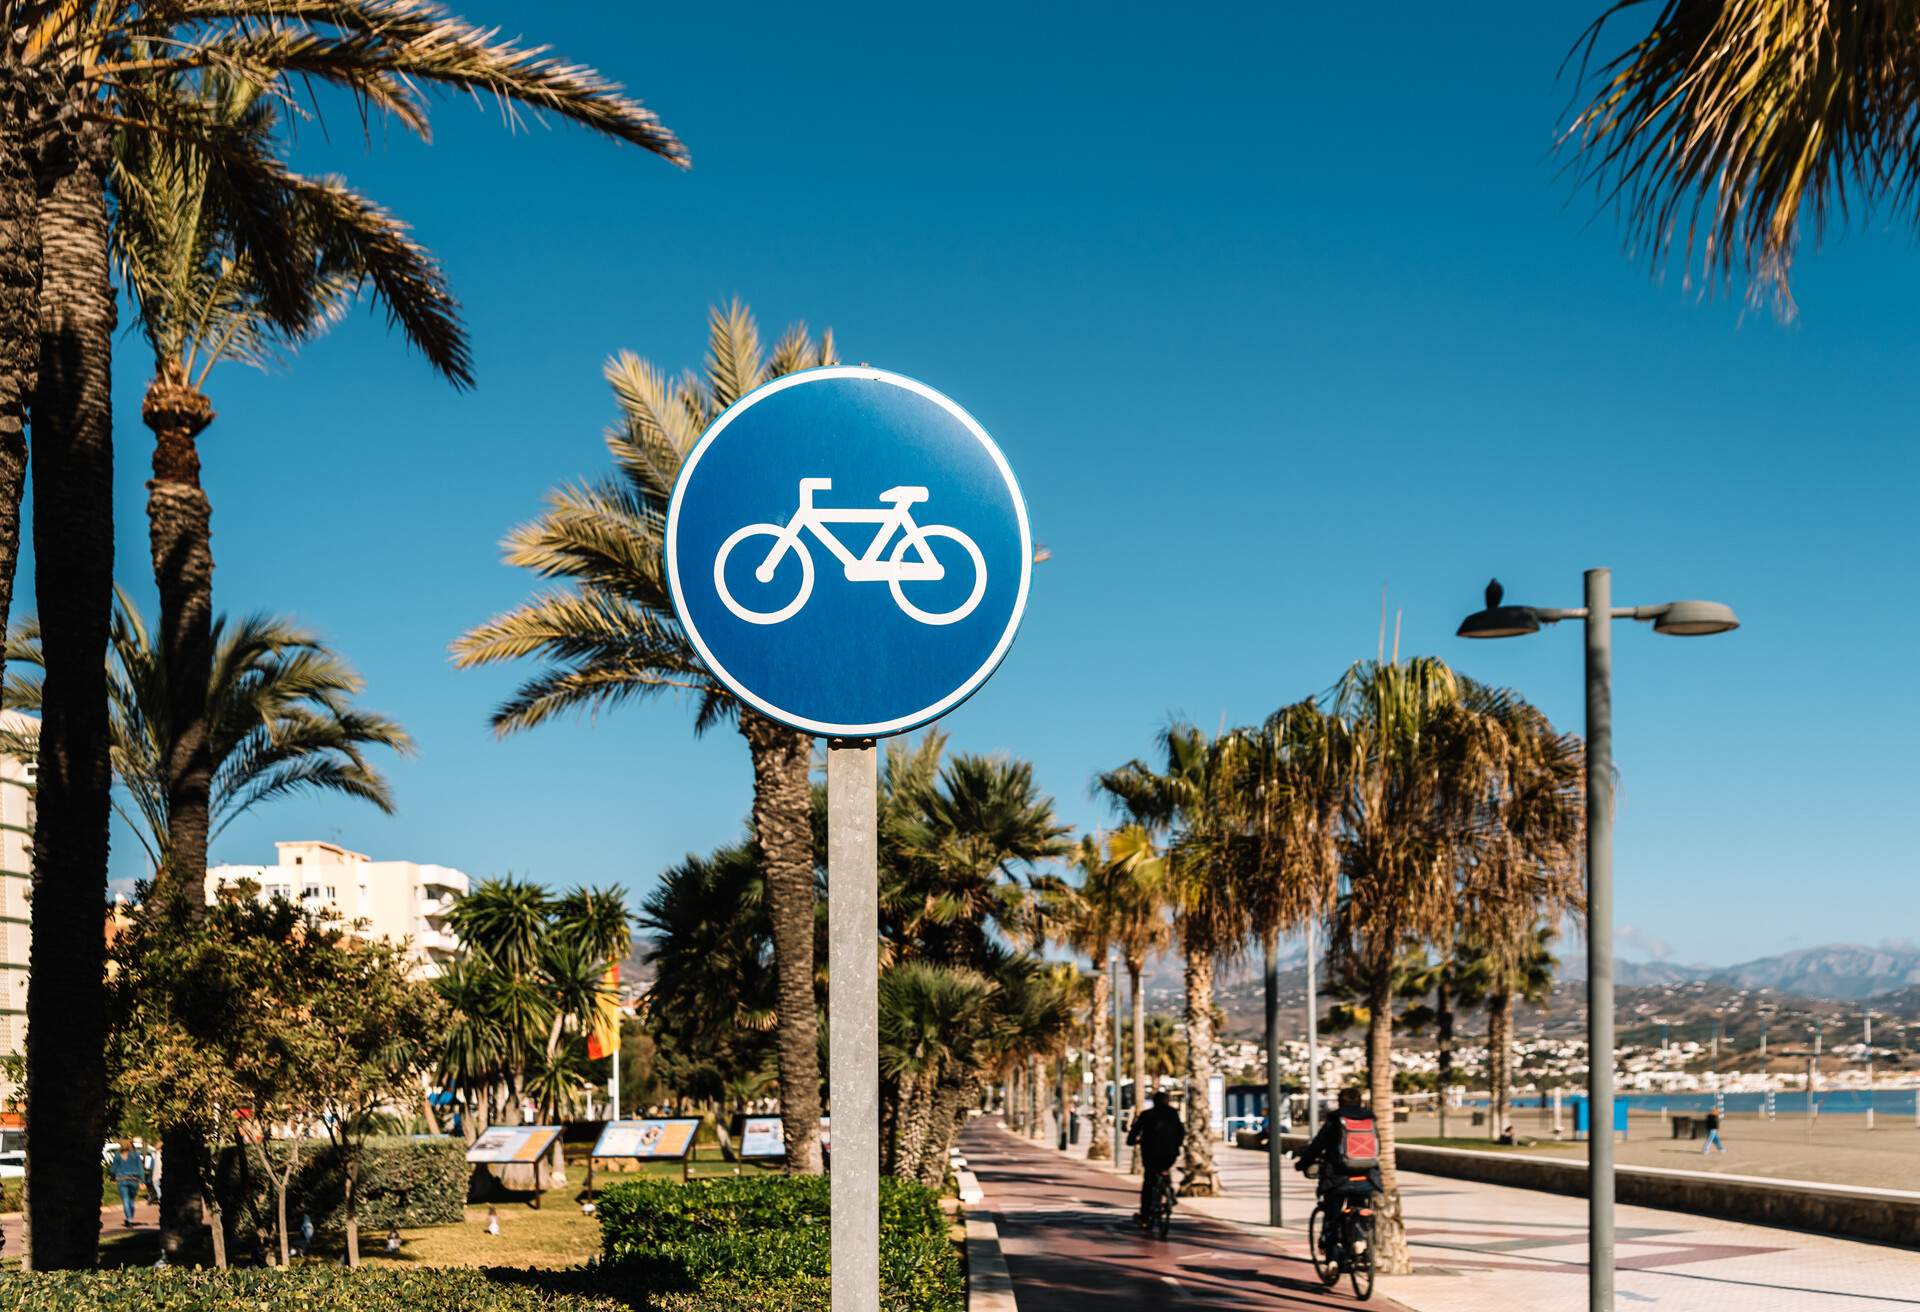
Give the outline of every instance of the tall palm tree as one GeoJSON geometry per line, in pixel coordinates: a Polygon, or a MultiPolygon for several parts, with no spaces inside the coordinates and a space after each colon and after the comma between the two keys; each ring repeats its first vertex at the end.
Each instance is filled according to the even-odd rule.
{"type": "MultiPolygon", "coordinates": [[[[156,874],[156,901],[175,914],[198,916],[200,871],[205,870],[212,766],[207,709],[198,696],[213,660],[211,506],[201,483],[196,438],[215,417],[204,388],[215,365],[233,361],[262,368],[334,322],[366,285],[438,372],[459,386],[471,382],[465,336],[438,267],[396,222],[334,180],[322,178],[287,207],[282,227],[289,254],[310,271],[312,315],[288,323],[259,261],[237,246],[231,196],[215,176],[215,162],[204,149],[176,138],[124,130],[115,137],[111,171],[113,253],[156,361],[141,413],[156,438],[148,503],[152,564],[160,601],[158,629],[167,667],[174,672],[165,756],[170,863],[156,874]],[[356,214],[351,225],[336,222],[341,210],[356,214]]],[[[178,95],[227,132],[254,139],[262,156],[271,152],[278,106],[258,85],[218,72],[195,78],[172,74],[178,95]]]]}
{"type": "MultiPolygon", "coordinates": [[[[383,747],[406,756],[413,750],[411,738],[399,723],[353,704],[365,683],[342,656],[288,618],[256,615],[233,622],[218,616],[211,625],[213,659],[202,699],[209,726],[209,837],[216,837],[249,809],[286,796],[317,792],[357,798],[391,814],[394,805],[388,782],[369,757],[368,748],[383,747]]],[[[168,867],[176,845],[167,756],[173,706],[171,667],[141,613],[127,595],[116,591],[108,675],[112,764],[120,794],[113,801],[157,872],[168,867]]],[[[29,619],[16,626],[6,650],[16,671],[6,687],[5,706],[34,713],[43,709],[45,654],[38,622],[29,619]]],[[[0,736],[8,752],[30,757],[38,747],[36,729],[0,736]]]]}
{"type": "Polygon", "coordinates": [[[1364,984],[1371,1097],[1380,1128],[1384,1202],[1376,1209],[1379,1265],[1387,1273],[1409,1270],[1393,1137],[1392,1001],[1409,951],[1447,935],[1455,910],[1457,879],[1500,765],[1499,727],[1463,704],[1459,679],[1435,657],[1403,662],[1362,662],[1349,669],[1335,689],[1334,704],[1349,733],[1341,853],[1344,890],[1333,917],[1332,938],[1342,967],[1364,984]]]}
{"type": "Polygon", "coordinates": [[[1106,1160],[1111,1150],[1110,1115],[1104,1090],[1110,1075],[1118,1088],[1119,1070],[1109,1070],[1112,1061],[1110,1027],[1112,1006],[1111,981],[1106,965],[1109,950],[1114,944],[1114,916],[1119,898],[1115,890],[1122,877],[1115,871],[1101,839],[1087,835],[1074,847],[1073,864],[1081,876],[1079,885],[1071,891],[1064,937],[1070,946],[1091,961],[1090,1021],[1087,1051],[1094,1096],[1089,1128],[1089,1159],[1106,1160]]]}
{"type": "Polygon", "coordinates": [[[1191,1196],[1210,1196],[1219,1190],[1208,1114],[1213,1067],[1215,966],[1218,956],[1235,951],[1246,939],[1250,922],[1245,887],[1217,864],[1232,835],[1242,834],[1248,817],[1242,802],[1254,748],[1245,734],[1233,733],[1211,742],[1197,727],[1175,724],[1162,731],[1159,741],[1165,765],[1157,771],[1138,759],[1100,777],[1099,784],[1135,822],[1171,833],[1164,866],[1165,886],[1185,964],[1185,1022],[1187,1030],[1186,1124],[1180,1192],[1191,1196]]]}
{"type": "Polygon", "coordinates": [[[505,543],[505,561],[567,583],[469,631],[452,644],[456,664],[465,668],[538,656],[551,663],[494,712],[493,725],[502,734],[534,727],[558,715],[677,690],[697,694],[696,732],[730,719],[747,741],[754,769],[753,835],[766,872],[778,989],[782,1119],[789,1165],[804,1174],[820,1172],[818,1031],[814,995],[814,871],[810,785],[812,739],[742,706],[703,666],[674,613],[661,550],[665,512],[679,468],[703,430],[734,401],[772,377],[836,361],[831,332],[816,343],[801,324],[791,327],[768,356],[751,313],[738,301],[712,311],[704,373],[673,378],[633,354],[623,352],[605,368],[622,415],[605,440],[618,471],[615,477],[551,492],[545,515],[512,531],[505,543]]]}
{"type": "MultiPolygon", "coordinates": [[[[1113,933],[1128,973],[1130,996],[1131,1071],[1136,1115],[1143,1108],[1148,1075],[1147,1033],[1143,977],[1148,959],[1172,945],[1172,926],[1168,914],[1165,884],[1166,863],[1150,830],[1135,822],[1116,831],[1108,840],[1113,933]]],[[[1128,1171],[1137,1175],[1141,1169],[1139,1146],[1134,1146],[1128,1171]]]]}
{"type": "MultiPolygon", "coordinates": [[[[276,258],[289,199],[311,185],[168,93],[166,74],[229,68],[290,101],[313,79],[331,84],[422,135],[428,126],[426,87],[466,91],[549,111],[685,164],[685,151],[655,117],[595,74],[455,20],[426,0],[184,0],[159,7],[146,0],[0,0],[0,30],[8,35],[0,67],[0,105],[9,130],[0,147],[0,224],[35,215],[38,258],[37,317],[26,318],[18,264],[0,273],[0,312],[24,316],[0,322],[0,341],[14,343],[37,333],[39,351],[30,393],[37,593],[50,670],[43,716],[35,840],[36,933],[28,1022],[38,1035],[28,1052],[27,1086],[40,1108],[28,1145],[37,1185],[28,1208],[40,1268],[91,1267],[97,1254],[99,1216],[90,1181],[105,1114],[103,947],[98,930],[104,911],[110,771],[104,668],[112,578],[111,340],[117,317],[109,276],[107,181],[111,130],[150,131],[188,139],[215,155],[228,181],[249,199],[236,247],[272,269],[283,321],[297,320],[304,270],[276,258]]],[[[17,350],[0,359],[0,413],[28,394],[17,350]]],[[[0,485],[0,504],[18,504],[19,487],[0,485]]],[[[14,470],[0,445],[0,478],[14,470]]]]}
{"type": "Polygon", "coordinates": [[[1591,69],[1592,94],[1565,137],[1577,147],[1576,173],[1624,210],[1631,246],[1661,262],[1684,233],[1685,255],[1712,288],[1742,275],[1753,299],[1771,294],[1785,314],[1793,310],[1788,275],[1810,218],[1816,239],[1834,213],[1890,205],[1913,221],[1920,157],[1911,147],[1911,126],[1920,107],[1920,14],[1906,4],[1834,4],[1808,0],[1664,0],[1656,7],[1639,0],[1608,4],[1577,45],[1583,82],[1591,69]],[[1622,22],[1632,25],[1624,51],[1593,64],[1600,40],[1622,22]],[[1631,19],[1652,12],[1645,29],[1631,19]]]}
{"type": "Polygon", "coordinates": [[[1483,800],[1484,816],[1461,879],[1460,918],[1465,936],[1482,954],[1490,1022],[1491,1124],[1496,1135],[1505,1125],[1511,1083],[1512,1020],[1516,994],[1543,1003],[1551,990],[1552,957],[1545,947],[1566,911],[1583,909],[1581,882],[1584,865],[1584,747],[1576,735],[1559,733],[1539,710],[1510,691],[1461,680],[1463,703],[1499,729],[1502,756],[1496,786],[1483,800]]]}
{"type": "Polygon", "coordinates": [[[1557,961],[1550,948],[1557,931],[1551,924],[1538,924],[1517,946],[1506,943],[1486,957],[1487,976],[1483,997],[1487,1009],[1490,1080],[1490,1138],[1502,1134],[1509,1116],[1513,1084],[1514,1013],[1518,1000],[1542,1008],[1551,1000],[1557,961]]]}

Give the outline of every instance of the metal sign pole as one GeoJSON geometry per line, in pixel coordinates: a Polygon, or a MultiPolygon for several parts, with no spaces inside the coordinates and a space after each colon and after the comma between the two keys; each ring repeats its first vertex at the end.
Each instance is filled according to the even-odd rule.
{"type": "Polygon", "coordinates": [[[832,1137],[830,1188],[831,1218],[831,1296],[834,1312],[879,1312],[879,1188],[877,1008],[878,961],[876,753],[872,740],[834,740],[828,743],[829,1054],[832,1137]]]}

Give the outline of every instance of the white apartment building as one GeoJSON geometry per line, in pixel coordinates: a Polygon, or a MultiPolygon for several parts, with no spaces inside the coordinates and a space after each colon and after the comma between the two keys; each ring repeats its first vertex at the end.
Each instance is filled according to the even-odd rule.
{"type": "Polygon", "coordinates": [[[407,861],[374,861],[368,856],[325,841],[276,842],[277,864],[270,866],[222,865],[209,868],[205,886],[208,903],[215,902],[219,889],[250,881],[258,886],[257,896],[262,902],[280,896],[324,918],[343,925],[363,921],[366,936],[408,942],[420,976],[434,976],[460,951],[459,941],[445,923],[454,901],[469,891],[470,877],[459,870],[407,861]]]}
{"type": "MultiPolygon", "coordinates": [[[[28,974],[31,946],[31,842],[34,825],[33,785],[36,763],[0,754],[0,1057],[23,1053],[25,1047],[28,974]]],[[[11,729],[36,727],[34,719],[15,711],[0,712],[0,724],[11,729]]],[[[0,1070],[0,1109],[5,1107],[20,1093],[0,1070]]]]}

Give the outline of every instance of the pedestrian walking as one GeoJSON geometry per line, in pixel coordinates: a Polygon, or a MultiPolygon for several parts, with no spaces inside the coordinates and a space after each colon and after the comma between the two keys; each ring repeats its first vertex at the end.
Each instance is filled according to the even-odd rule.
{"type": "Polygon", "coordinates": [[[162,1158],[163,1144],[159,1141],[155,1141],[145,1154],[146,1179],[145,1184],[148,1201],[158,1204],[160,1200],[161,1183],[163,1166],[162,1158]]]}
{"type": "Polygon", "coordinates": [[[122,1138],[109,1162],[109,1171],[122,1203],[124,1224],[129,1228],[135,1225],[135,1205],[140,1190],[147,1177],[147,1166],[141,1154],[135,1151],[131,1138],[122,1138]]]}
{"type": "Polygon", "coordinates": [[[1720,1118],[1717,1111],[1710,1110],[1707,1114],[1705,1121],[1707,1132],[1706,1140],[1702,1150],[1703,1156],[1716,1149],[1725,1154],[1726,1150],[1720,1138],[1719,1130],[1720,1126],[1720,1118]]]}

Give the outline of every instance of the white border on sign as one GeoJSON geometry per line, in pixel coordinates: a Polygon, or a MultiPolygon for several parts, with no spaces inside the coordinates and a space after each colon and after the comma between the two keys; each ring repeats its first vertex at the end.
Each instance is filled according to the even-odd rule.
{"type": "Polygon", "coordinates": [[[1017,481],[1002,452],[975,419],[954,401],[923,383],[898,373],[861,366],[836,365],[795,372],[773,379],[741,397],[710,426],[683,463],[671,497],[666,521],[665,552],[670,588],[676,611],[697,651],[715,675],[737,696],[777,721],[824,736],[840,738],[877,737],[906,731],[939,717],[976,691],[1003,661],[1023,617],[1029,594],[1033,552],[1027,511],[1017,481]],[[677,523],[685,488],[705,451],[731,422],[752,405],[784,389],[809,382],[842,377],[863,379],[900,387],[934,402],[956,418],[981,444],[1001,474],[1013,501],[1020,533],[1021,571],[1017,597],[1005,630],[986,660],[960,687],[929,706],[889,721],[870,724],[832,724],[793,714],[775,706],[749,691],[716,659],[689,618],[681,587],[677,558],[677,523]]]}

